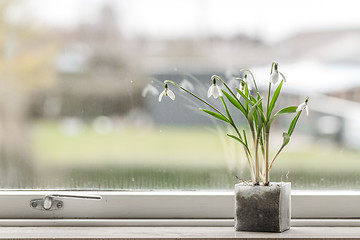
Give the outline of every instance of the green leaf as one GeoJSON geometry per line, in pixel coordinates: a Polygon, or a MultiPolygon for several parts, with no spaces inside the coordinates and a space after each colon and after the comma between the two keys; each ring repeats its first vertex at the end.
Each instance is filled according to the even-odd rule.
{"type": "Polygon", "coordinates": [[[220,97],[226,111],[227,116],[230,122],[233,123],[233,120],[228,109],[223,97],[221,95],[220,97]]]}
{"type": "Polygon", "coordinates": [[[289,127],[288,131],[288,135],[291,136],[295,128],[297,122],[300,116],[301,112],[302,111],[298,112],[292,121],[289,127]]]}
{"type": "Polygon", "coordinates": [[[284,132],[283,133],[283,141],[282,148],[286,146],[289,142],[290,141],[290,137],[288,133],[284,132]]]}
{"type": "MultiPolygon", "coordinates": [[[[250,94],[248,87],[247,83],[246,85],[245,83],[245,96],[248,98],[250,94]]],[[[247,101],[243,101],[245,102],[245,108],[248,112],[249,108],[249,105],[247,101]]]]}
{"type": "Polygon", "coordinates": [[[275,115],[285,114],[288,113],[292,113],[296,112],[297,108],[297,106],[289,106],[291,107],[286,107],[277,112],[275,115]]]}
{"type": "Polygon", "coordinates": [[[233,135],[229,134],[226,135],[240,142],[246,149],[249,155],[251,156],[249,149],[246,143],[239,138],[233,135]]]}
{"type": "Polygon", "coordinates": [[[213,112],[209,110],[203,109],[199,109],[202,111],[212,116],[213,117],[228,123],[231,123],[226,117],[220,114],[213,112]]]}
{"type": "Polygon", "coordinates": [[[275,91],[271,100],[268,111],[268,117],[269,119],[274,108],[279,95],[282,87],[283,81],[283,79],[275,91]]]}
{"type": "MultiPolygon", "coordinates": [[[[261,99],[261,96],[258,91],[257,96],[257,100],[261,99]]],[[[262,103],[260,103],[259,108],[259,110],[260,108],[263,113],[263,108],[262,103]]]]}
{"type": "Polygon", "coordinates": [[[256,110],[258,105],[261,103],[263,98],[262,98],[258,100],[253,106],[250,110],[248,114],[248,121],[252,121],[253,117],[254,114],[256,110]]]}
{"type": "Polygon", "coordinates": [[[297,109],[297,106],[289,106],[291,107],[286,107],[282,109],[275,114],[273,115],[275,116],[271,117],[267,125],[267,131],[270,130],[270,127],[273,121],[278,117],[283,114],[286,114],[295,113],[297,109]]]}
{"type": "Polygon", "coordinates": [[[250,104],[252,107],[254,104],[254,102],[253,102],[241,91],[237,88],[236,89],[238,93],[239,93],[242,98],[244,98],[244,100],[250,104]]]}
{"type": "Polygon", "coordinates": [[[231,103],[237,108],[246,116],[247,116],[246,111],[242,104],[236,99],[226,92],[227,91],[222,90],[223,93],[230,102],[231,103]]]}
{"type": "Polygon", "coordinates": [[[245,130],[243,128],[244,141],[247,146],[248,142],[247,144],[247,138],[245,130]]]}

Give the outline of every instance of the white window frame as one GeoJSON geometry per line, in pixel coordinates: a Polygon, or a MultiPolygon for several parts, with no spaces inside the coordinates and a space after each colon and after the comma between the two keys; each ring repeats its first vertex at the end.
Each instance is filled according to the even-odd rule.
{"type": "MultiPolygon", "coordinates": [[[[127,191],[55,191],[1,190],[0,195],[0,226],[232,226],[234,213],[234,191],[127,191]],[[30,206],[30,200],[43,198],[47,195],[54,195],[101,196],[102,200],[90,200],[70,198],[55,198],[64,202],[63,208],[59,210],[49,211],[35,209],[30,206]]],[[[360,226],[360,192],[342,191],[292,191],[292,226],[360,226]]]]}

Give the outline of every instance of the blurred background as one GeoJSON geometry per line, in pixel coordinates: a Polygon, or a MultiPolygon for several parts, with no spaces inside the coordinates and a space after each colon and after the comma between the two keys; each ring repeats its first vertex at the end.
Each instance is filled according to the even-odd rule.
{"type": "MultiPolygon", "coordinates": [[[[160,103],[157,96],[163,89],[163,80],[170,79],[206,98],[206,92],[211,83],[210,77],[215,73],[232,85],[236,77],[243,77],[240,69],[252,69],[261,91],[266,92],[272,61],[278,61],[280,70],[287,78],[277,109],[286,105],[299,105],[309,95],[310,116],[302,115],[290,143],[276,161],[270,175],[272,181],[291,181],[294,189],[325,189],[360,190],[360,19],[358,2],[351,0],[334,1],[306,0],[296,1],[274,0],[237,1],[233,0],[135,0],[131,1],[91,0],[17,0],[0,0],[0,188],[5,189],[205,189],[232,189],[237,180],[250,180],[249,170],[239,144],[226,138],[227,128],[222,123],[209,118],[198,110],[202,105],[185,93],[169,86],[176,93],[176,102],[164,97],[160,103]]],[[[291,120],[291,116],[277,119],[272,131],[271,146],[272,155],[281,146],[282,132],[287,130],[291,120]]],[[[239,126],[246,125],[241,116],[235,113],[239,126]]],[[[220,101],[208,100],[217,105],[220,101]]]]}

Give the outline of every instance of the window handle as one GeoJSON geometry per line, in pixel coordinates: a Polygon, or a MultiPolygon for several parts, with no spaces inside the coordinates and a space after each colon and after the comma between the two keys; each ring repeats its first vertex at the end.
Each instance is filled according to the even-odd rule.
{"type": "Polygon", "coordinates": [[[62,209],[64,206],[64,202],[54,198],[72,198],[76,199],[95,200],[101,200],[102,198],[101,196],[93,195],[77,195],[57,194],[50,194],[52,195],[47,195],[42,199],[34,199],[30,201],[30,206],[35,209],[49,211],[62,209]]]}

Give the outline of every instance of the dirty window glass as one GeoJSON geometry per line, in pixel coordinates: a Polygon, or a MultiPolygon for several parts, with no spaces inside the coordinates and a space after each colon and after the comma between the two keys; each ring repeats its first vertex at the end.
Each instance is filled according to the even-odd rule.
{"type": "MultiPolygon", "coordinates": [[[[262,92],[266,94],[272,62],[276,61],[286,78],[277,109],[285,105],[299,105],[308,96],[310,115],[302,114],[291,140],[274,164],[270,177],[270,181],[291,181],[294,189],[359,189],[360,176],[360,138],[360,67],[360,18],[354,1],[250,1],[215,0],[211,1],[142,0],[128,1],[49,1],[37,0],[9,1],[0,1],[0,188],[7,189],[232,189],[235,182],[250,180],[249,170],[240,145],[226,135],[230,130],[221,122],[198,110],[207,106],[172,85],[168,87],[175,93],[175,102],[165,95],[160,103],[159,95],[164,89],[164,80],[171,80],[207,99],[207,91],[211,84],[211,76],[216,74],[235,89],[239,84],[235,78],[244,76],[240,69],[246,68],[252,70],[262,92]]],[[[281,145],[282,135],[291,122],[291,116],[277,119],[271,132],[270,155],[274,155],[281,145]]],[[[238,125],[246,127],[246,121],[239,114],[235,114],[238,125]]],[[[211,103],[223,110],[219,99],[209,99],[211,103]]]]}

